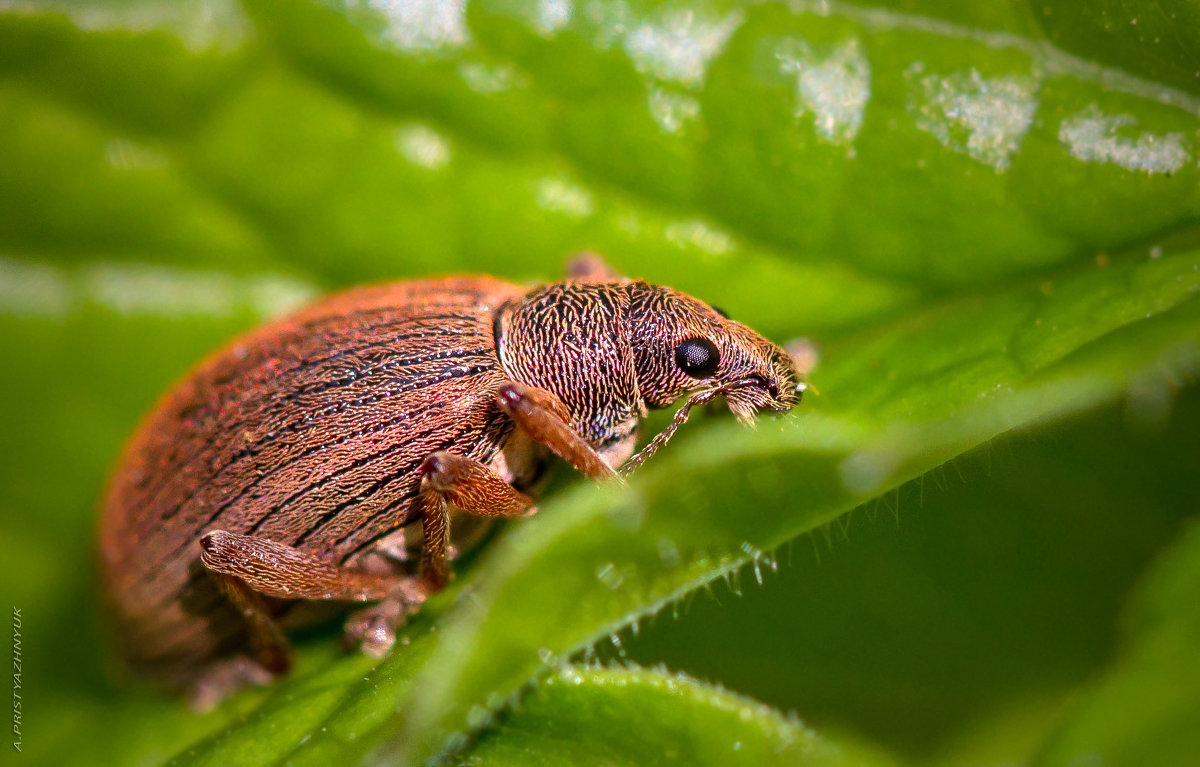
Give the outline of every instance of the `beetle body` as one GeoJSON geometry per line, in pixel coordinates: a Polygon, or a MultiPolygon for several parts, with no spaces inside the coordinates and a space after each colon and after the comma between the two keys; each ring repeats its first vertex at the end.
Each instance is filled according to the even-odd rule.
{"type": "MultiPolygon", "coordinates": [[[[735,382],[724,394],[734,412],[747,416],[760,406],[784,410],[796,400],[796,374],[784,351],[690,297],[645,283],[605,278],[569,280],[532,289],[480,276],[386,285],[350,290],[248,334],[201,363],[159,403],[137,430],[112,480],[99,528],[103,583],[130,666],[179,683],[191,683],[211,664],[250,648],[281,643],[272,625],[298,626],[323,612],[289,596],[371,601],[387,591],[380,581],[363,582],[372,555],[397,552],[396,537],[421,521],[424,594],[444,586],[448,525],[465,530],[461,511],[449,523],[448,510],[466,509],[473,517],[525,514],[530,489],[553,452],[598,479],[632,455],[639,420],[650,407],[659,407],[705,386],[689,353],[721,355],[726,375],[712,371],[706,387],[735,382]]],[[[287,668],[277,653],[255,656],[274,673],[287,668]]]]}
{"type": "Polygon", "coordinates": [[[495,350],[491,310],[523,291],[508,283],[485,279],[406,283],[345,293],[236,341],[199,366],[161,402],[138,431],[113,482],[103,518],[101,545],[107,588],[113,599],[126,654],[134,665],[185,670],[240,644],[241,620],[195,563],[200,535],[214,528],[277,540],[341,564],[408,520],[420,478],[414,470],[431,451],[454,450],[488,463],[514,429],[492,406],[489,390],[503,379],[495,350]]]}

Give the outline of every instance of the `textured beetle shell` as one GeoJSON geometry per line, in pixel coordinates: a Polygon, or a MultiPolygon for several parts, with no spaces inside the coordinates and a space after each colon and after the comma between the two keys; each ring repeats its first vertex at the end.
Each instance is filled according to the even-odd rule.
{"type": "Polygon", "coordinates": [[[184,671],[243,643],[244,624],[197,565],[198,538],[214,529],[269,538],[341,564],[410,520],[419,483],[415,469],[430,452],[447,449],[487,463],[495,459],[514,428],[494,404],[491,392],[505,377],[497,356],[493,319],[500,306],[527,289],[490,278],[464,278],[368,287],[338,295],[236,341],[200,365],[160,402],[136,433],[112,482],[101,520],[100,536],[103,577],[128,660],[137,668],[157,672],[184,671]]]}
{"type": "Polygon", "coordinates": [[[628,321],[629,289],[635,282],[570,282],[552,283],[532,290],[500,317],[504,328],[501,350],[504,367],[514,379],[556,393],[570,414],[570,426],[602,454],[613,465],[619,465],[631,454],[639,420],[646,412],[639,392],[628,321]]]}

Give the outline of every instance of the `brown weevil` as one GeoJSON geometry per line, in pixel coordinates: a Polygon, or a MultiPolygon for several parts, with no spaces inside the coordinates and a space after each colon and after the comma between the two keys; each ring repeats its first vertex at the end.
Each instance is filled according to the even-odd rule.
{"type": "Polygon", "coordinates": [[[744,420],[762,408],[785,412],[799,400],[801,385],[795,364],[783,349],[696,299],[672,289],[617,277],[596,257],[578,260],[568,280],[530,288],[483,276],[374,285],[341,293],[241,337],[203,362],[174,387],[142,421],[113,476],[99,528],[102,580],[129,667],[191,689],[201,706],[243,683],[266,681],[288,670],[291,655],[283,632],[314,621],[348,602],[373,602],[349,617],[346,636],[374,654],[390,648],[396,624],[450,578],[449,558],[478,538],[479,520],[526,515],[547,461],[555,454],[595,481],[619,476],[613,467],[633,468],[667,441],[694,406],[720,396],[744,420]],[[649,409],[666,407],[687,395],[687,402],[666,430],[633,457],[639,422],[649,409]],[[415,574],[404,560],[420,557],[415,574]]]}

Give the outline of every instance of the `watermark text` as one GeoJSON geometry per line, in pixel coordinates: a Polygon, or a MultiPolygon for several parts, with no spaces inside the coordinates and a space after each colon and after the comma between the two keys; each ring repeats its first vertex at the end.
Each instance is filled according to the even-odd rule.
{"type": "Polygon", "coordinates": [[[11,620],[12,626],[12,745],[13,751],[22,752],[22,720],[23,698],[22,670],[23,666],[22,649],[22,617],[20,608],[13,607],[11,620]]]}

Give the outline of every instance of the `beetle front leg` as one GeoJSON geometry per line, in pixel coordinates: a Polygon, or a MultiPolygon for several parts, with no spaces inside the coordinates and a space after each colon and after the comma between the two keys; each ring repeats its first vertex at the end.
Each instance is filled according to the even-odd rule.
{"type": "Polygon", "coordinates": [[[620,477],[601,455],[569,425],[566,407],[554,394],[543,389],[509,381],[500,385],[496,391],[496,398],[500,408],[522,429],[534,439],[571,464],[584,475],[594,480],[615,479],[619,481],[620,477]]]}
{"type": "Polygon", "coordinates": [[[453,506],[467,513],[487,517],[504,517],[527,516],[533,512],[532,500],[515,489],[494,471],[478,461],[452,453],[442,451],[431,454],[417,470],[423,477],[418,501],[421,517],[423,537],[420,575],[423,588],[430,594],[442,590],[451,578],[448,559],[449,537],[449,507],[453,506]]]}

